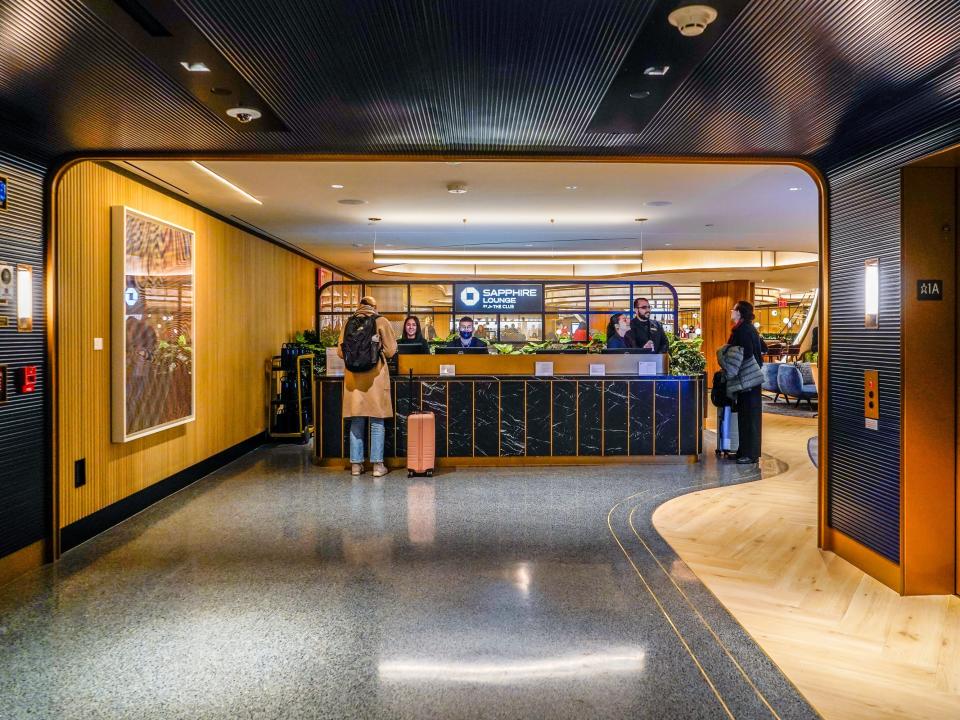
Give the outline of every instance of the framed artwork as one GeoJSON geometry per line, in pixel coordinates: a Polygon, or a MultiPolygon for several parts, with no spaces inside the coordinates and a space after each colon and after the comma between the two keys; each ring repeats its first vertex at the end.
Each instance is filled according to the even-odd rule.
{"type": "Polygon", "coordinates": [[[195,417],[195,232],[130,208],[117,206],[111,208],[111,297],[112,441],[123,443],[193,421],[195,417]]]}

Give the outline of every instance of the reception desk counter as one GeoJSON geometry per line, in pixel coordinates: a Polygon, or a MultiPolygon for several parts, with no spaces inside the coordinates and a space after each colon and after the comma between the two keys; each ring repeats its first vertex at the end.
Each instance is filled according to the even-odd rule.
{"type": "MultiPolygon", "coordinates": [[[[406,417],[421,408],[435,413],[437,465],[584,464],[611,462],[696,460],[702,450],[703,378],[699,376],[638,375],[639,362],[659,362],[661,369],[666,358],[648,355],[447,355],[399,356],[399,370],[391,383],[394,417],[386,420],[385,456],[388,466],[405,465],[406,417]],[[537,375],[537,363],[553,362],[554,376],[537,375]],[[604,365],[603,375],[592,375],[590,366],[604,365]]],[[[342,416],[342,377],[323,377],[317,384],[317,432],[314,451],[318,464],[340,466],[348,463],[347,423],[342,416]]]]}

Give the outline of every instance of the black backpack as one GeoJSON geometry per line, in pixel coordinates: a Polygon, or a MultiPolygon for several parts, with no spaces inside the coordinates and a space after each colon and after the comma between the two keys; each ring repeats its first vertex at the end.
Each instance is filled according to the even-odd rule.
{"type": "Polygon", "coordinates": [[[357,314],[350,317],[345,328],[343,340],[341,347],[344,355],[345,367],[353,372],[365,372],[377,366],[380,354],[380,343],[372,340],[377,334],[376,322],[380,315],[372,315],[366,316],[357,314]]]}
{"type": "Polygon", "coordinates": [[[727,378],[724,371],[719,370],[714,373],[711,391],[711,401],[714,406],[720,408],[733,405],[733,402],[727,394],[727,378]]]}

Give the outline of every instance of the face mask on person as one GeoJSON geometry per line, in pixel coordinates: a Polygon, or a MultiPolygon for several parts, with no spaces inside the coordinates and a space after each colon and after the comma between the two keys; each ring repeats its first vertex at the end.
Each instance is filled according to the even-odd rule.
{"type": "Polygon", "coordinates": [[[470,340],[473,334],[472,330],[461,329],[459,332],[460,336],[463,340],[470,340]]]}

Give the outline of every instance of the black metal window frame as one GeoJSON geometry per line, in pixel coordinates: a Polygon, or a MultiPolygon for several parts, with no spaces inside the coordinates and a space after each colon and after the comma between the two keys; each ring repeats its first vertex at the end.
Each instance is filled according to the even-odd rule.
{"type": "MultiPolygon", "coordinates": [[[[531,281],[511,279],[484,278],[475,282],[513,284],[534,284],[540,286],[542,299],[546,300],[546,287],[553,285],[584,285],[584,308],[562,308],[582,312],[587,316],[587,326],[589,334],[589,319],[591,315],[613,314],[616,310],[594,311],[590,309],[590,286],[629,286],[629,301],[628,308],[620,312],[628,312],[633,318],[633,304],[636,298],[646,296],[633,291],[635,287],[662,287],[668,289],[673,299],[673,310],[650,309],[653,316],[670,316],[674,333],[678,327],[679,319],[679,298],[675,287],[668,282],[656,280],[643,281],[629,280],[579,280],[531,281]]],[[[412,314],[412,285],[449,285],[462,284],[472,280],[377,280],[373,281],[355,280],[339,280],[326,283],[316,289],[315,314],[316,330],[318,334],[322,328],[322,316],[335,316],[348,317],[356,310],[327,311],[321,312],[321,298],[324,291],[333,286],[348,286],[360,288],[360,297],[366,295],[366,286],[406,286],[406,309],[399,311],[385,309],[385,313],[403,312],[406,316],[412,314]]],[[[501,315],[534,315],[538,313],[495,313],[497,319],[496,342],[500,342],[501,315]]],[[[545,334],[546,320],[548,312],[545,307],[539,314],[541,322],[542,334],[545,334]]],[[[456,316],[452,303],[449,312],[450,316],[456,316]]]]}

